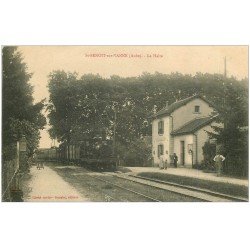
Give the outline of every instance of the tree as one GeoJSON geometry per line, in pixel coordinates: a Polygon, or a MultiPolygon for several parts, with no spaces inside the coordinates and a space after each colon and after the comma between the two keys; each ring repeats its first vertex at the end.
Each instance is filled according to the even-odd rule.
{"type": "Polygon", "coordinates": [[[236,86],[231,83],[224,83],[223,86],[224,86],[221,95],[222,104],[220,110],[220,114],[218,117],[217,122],[222,123],[224,126],[214,126],[215,133],[210,133],[211,137],[216,139],[217,143],[221,145],[222,147],[221,153],[226,156],[226,164],[224,168],[224,172],[230,174],[243,175],[247,175],[248,163],[248,91],[243,87],[236,86]]]}
{"type": "MultiPolygon", "coordinates": [[[[225,106],[233,108],[234,104],[225,104],[224,100],[225,94],[225,86],[229,86],[231,95],[226,98],[228,103],[230,99],[238,101],[234,108],[237,122],[241,121],[240,126],[246,124],[248,107],[246,102],[247,94],[247,79],[239,81],[232,77],[225,79],[223,75],[215,74],[206,74],[198,73],[194,76],[188,75],[183,75],[179,73],[163,74],[157,72],[154,74],[144,73],[140,76],[123,78],[118,76],[111,76],[110,78],[104,79],[97,75],[86,75],[79,77],[74,73],[66,73],[62,71],[56,71],[51,73],[49,80],[50,102],[49,109],[49,115],[51,127],[50,133],[53,138],[56,137],[62,142],[72,143],[105,134],[106,139],[114,140],[114,125],[116,128],[115,138],[116,144],[116,151],[122,159],[131,158],[130,162],[140,163],[134,158],[138,158],[142,165],[144,157],[139,156],[141,151],[135,146],[130,146],[135,144],[145,148],[140,141],[142,137],[151,136],[151,122],[149,117],[153,112],[155,105],[158,111],[164,107],[167,101],[170,104],[176,101],[189,97],[195,94],[203,95],[221,109],[225,106]],[[245,96],[240,103],[239,96],[245,96]]],[[[228,118],[230,114],[230,110],[223,116],[228,118]]],[[[147,150],[142,151],[147,152],[150,157],[151,152],[147,150]]]]}
{"type": "Polygon", "coordinates": [[[2,53],[3,65],[3,121],[2,123],[3,129],[2,137],[3,141],[3,158],[5,159],[13,157],[14,152],[12,152],[12,145],[24,135],[27,139],[28,151],[28,156],[32,155],[34,151],[37,147],[39,142],[39,129],[43,128],[46,122],[45,118],[41,112],[44,106],[44,101],[34,104],[32,95],[33,89],[29,81],[32,75],[27,72],[27,66],[23,61],[21,53],[17,51],[17,47],[3,47],[2,53]]]}

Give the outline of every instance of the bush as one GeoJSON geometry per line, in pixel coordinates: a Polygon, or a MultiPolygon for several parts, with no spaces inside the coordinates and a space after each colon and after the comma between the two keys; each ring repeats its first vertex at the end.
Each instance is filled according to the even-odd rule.
{"type": "Polygon", "coordinates": [[[145,140],[143,139],[139,139],[134,142],[133,142],[129,148],[124,147],[123,145],[117,144],[117,146],[116,151],[119,156],[121,163],[122,163],[126,166],[152,166],[152,164],[151,145],[145,140]]]}
{"type": "Polygon", "coordinates": [[[203,162],[200,164],[195,164],[193,165],[193,169],[197,169],[200,170],[204,169],[204,163],[203,162]]]}
{"type": "Polygon", "coordinates": [[[204,159],[200,167],[200,169],[207,171],[215,171],[215,168],[213,159],[216,154],[216,145],[208,141],[208,142],[205,143],[202,149],[203,149],[203,153],[204,159]]]}

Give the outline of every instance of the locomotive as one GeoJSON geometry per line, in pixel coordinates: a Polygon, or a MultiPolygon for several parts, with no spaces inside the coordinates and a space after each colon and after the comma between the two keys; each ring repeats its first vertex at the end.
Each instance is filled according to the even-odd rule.
{"type": "Polygon", "coordinates": [[[37,152],[37,158],[44,161],[69,163],[75,164],[95,170],[110,170],[115,171],[117,167],[117,159],[114,154],[113,145],[111,140],[105,140],[98,138],[95,138],[83,141],[79,141],[74,143],[69,144],[65,143],[60,144],[59,147],[52,147],[48,149],[39,149],[37,152]]]}

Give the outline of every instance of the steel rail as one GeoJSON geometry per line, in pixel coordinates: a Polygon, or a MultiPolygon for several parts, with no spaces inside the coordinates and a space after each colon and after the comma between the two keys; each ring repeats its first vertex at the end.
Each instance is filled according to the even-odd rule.
{"type": "Polygon", "coordinates": [[[136,181],[137,180],[130,179],[124,176],[115,175],[115,177],[123,179],[136,183],[147,186],[151,187],[164,191],[166,191],[178,194],[184,196],[194,198],[197,200],[208,202],[209,200],[203,198],[197,197],[193,195],[188,194],[184,194],[181,192],[174,190],[170,190],[160,187],[154,186],[148,183],[144,183],[136,181]]]}
{"type": "MultiPolygon", "coordinates": [[[[198,188],[186,185],[174,183],[173,182],[163,181],[152,178],[138,176],[132,175],[128,175],[128,176],[139,179],[151,181],[157,183],[169,185],[176,187],[185,189],[198,192],[207,194],[212,196],[217,197],[228,199],[232,201],[247,202],[248,202],[248,199],[242,197],[238,197],[225,194],[208,190],[206,189],[198,188]]],[[[123,176],[115,175],[118,177],[132,181],[137,182],[134,180],[132,180],[123,176]]],[[[145,184],[145,185],[149,185],[150,186],[149,184],[145,184]]],[[[177,190],[176,193],[178,193],[177,190]]],[[[188,194],[187,196],[189,196],[188,194]]]]}
{"type": "MultiPolygon", "coordinates": [[[[111,185],[115,186],[119,188],[130,192],[138,195],[148,199],[152,201],[158,202],[162,202],[162,201],[149,196],[133,190],[119,185],[106,180],[98,177],[89,175],[91,177],[95,179],[97,179],[101,181],[105,182],[111,185]]],[[[95,171],[90,171],[88,172],[92,173],[95,171]]]]}

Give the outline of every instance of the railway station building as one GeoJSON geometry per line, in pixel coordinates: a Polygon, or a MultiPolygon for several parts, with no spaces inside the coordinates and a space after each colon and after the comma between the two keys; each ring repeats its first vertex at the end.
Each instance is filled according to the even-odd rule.
{"type": "Polygon", "coordinates": [[[203,159],[203,152],[202,147],[204,146],[205,142],[209,140],[208,132],[212,132],[213,130],[211,126],[216,125],[215,119],[218,114],[214,105],[200,95],[195,95],[176,102],[168,106],[168,105],[161,110],[151,116],[152,120],[152,154],[154,167],[159,165],[161,154],[165,162],[167,160],[168,164],[173,163],[173,154],[175,153],[178,158],[178,166],[191,167],[196,164],[200,164],[203,159]]]}

